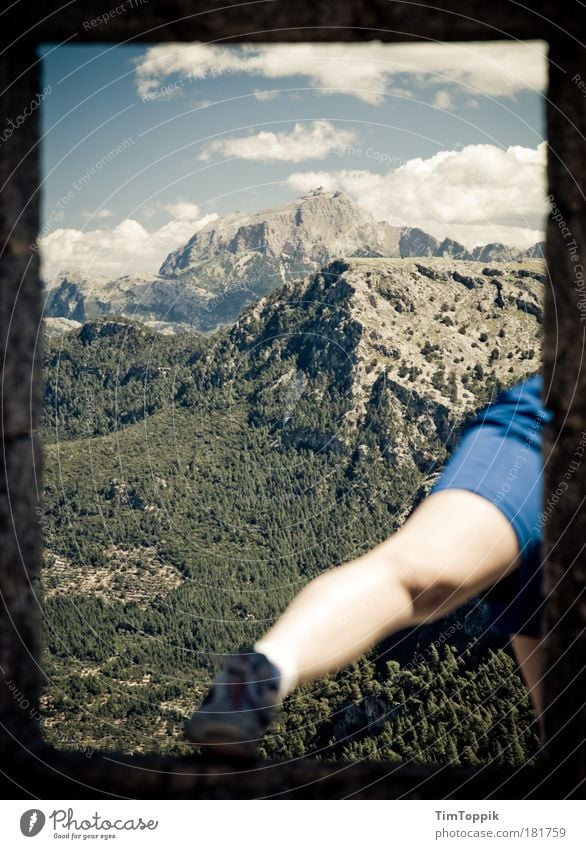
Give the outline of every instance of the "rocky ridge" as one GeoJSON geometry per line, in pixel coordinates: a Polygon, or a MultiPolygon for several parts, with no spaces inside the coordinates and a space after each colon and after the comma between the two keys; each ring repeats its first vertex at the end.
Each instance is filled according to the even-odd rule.
{"type": "Polygon", "coordinates": [[[285,355],[295,344],[291,339],[312,338],[305,359],[317,375],[321,363],[330,370],[335,362],[338,381],[350,374],[354,392],[365,391],[384,373],[407,392],[423,386],[430,397],[443,402],[449,401],[448,375],[453,373],[458,384],[458,394],[462,402],[473,402],[476,394],[466,387],[465,375],[478,366],[503,382],[519,370],[514,366],[520,361],[527,361],[527,371],[536,370],[540,354],[544,273],[539,260],[503,263],[496,269],[470,261],[436,258],[424,261],[380,258],[353,258],[336,262],[304,280],[290,283],[246,310],[229,333],[237,348],[261,348],[268,337],[285,355]],[[446,372],[446,380],[433,379],[439,369],[446,372]],[[288,339],[279,342],[278,335],[286,331],[288,339]]]}

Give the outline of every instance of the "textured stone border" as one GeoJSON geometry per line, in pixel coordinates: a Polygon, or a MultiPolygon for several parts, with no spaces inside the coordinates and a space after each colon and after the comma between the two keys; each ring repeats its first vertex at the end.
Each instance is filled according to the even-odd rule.
{"type": "MultiPolygon", "coordinates": [[[[0,761],[6,795],[91,796],[246,798],[282,792],[292,796],[396,798],[479,798],[493,794],[521,798],[530,793],[552,797],[579,796],[586,776],[583,732],[586,725],[583,676],[586,566],[585,478],[575,475],[545,527],[547,610],[546,745],[541,774],[525,769],[510,777],[486,768],[470,771],[373,764],[329,766],[310,762],[276,766],[267,763],[255,772],[206,767],[203,762],[99,755],[89,763],[82,754],[54,752],[43,744],[38,727],[40,606],[33,587],[41,561],[41,527],[38,520],[39,451],[34,435],[41,403],[38,337],[41,303],[35,242],[39,219],[39,148],[38,113],[36,109],[11,137],[3,139],[0,155],[0,334],[2,367],[0,514],[0,761]]],[[[511,0],[428,0],[324,0],[320,1],[256,0],[231,6],[193,0],[155,0],[100,23],[112,7],[111,0],[79,0],[68,5],[51,0],[38,7],[16,3],[0,19],[6,49],[0,56],[0,128],[43,91],[34,47],[42,42],[215,41],[331,41],[480,40],[504,38],[545,38],[550,44],[550,78],[547,98],[549,191],[576,244],[571,254],[559,223],[549,221],[546,256],[550,273],[545,312],[544,377],[554,418],[545,435],[545,492],[555,492],[586,428],[586,312],[583,308],[586,235],[586,104],[579,83],[586,67],[586,6],[576,0],[543,0],[527,5],[511,0]]]]}

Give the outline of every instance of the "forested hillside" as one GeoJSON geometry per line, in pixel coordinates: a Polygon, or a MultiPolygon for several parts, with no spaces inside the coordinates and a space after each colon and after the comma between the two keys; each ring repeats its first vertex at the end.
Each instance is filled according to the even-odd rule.
{"type": "MultiPolygon", "coordinates": [[[[203,695],[213,669],[213,655],[254,641],[308,578],[368,548],[391,532],[428,489],[454,445],[461,423],[500,389],[539,368],[542,275],[539,262],[502,263],[497,270],[476,263],[430,258],[423,264],[408,260],[357,260],[336,264],[304,281],[292,282],[249,307],[232,328],[206,337],[194,334],[165,336],[116,317],[88,323],[79,330],[47,340],[44,438],[47,443],[44,525],[47,545],[44,575],[47,690],[44,707],[47,735],[57,744],[100,748],[186,750],[180,735],[184,718],[203,695]]],[[[264,753],[288,756],[415,758],[430,761],[519,763],[534,751],[535,739],[527,697],[502,640],[488,634],[481,600],[434,626],[398,635],[347,670],[294,694],[264,745],[264,753]]]]}

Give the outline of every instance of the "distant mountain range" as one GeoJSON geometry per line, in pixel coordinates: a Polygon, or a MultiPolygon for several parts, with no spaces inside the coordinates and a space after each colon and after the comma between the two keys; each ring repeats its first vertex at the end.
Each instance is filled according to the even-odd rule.
{"type": "MultiPolygon", "coordinates": [[[[392,258],[440,257],[488,263],[518,261],[542,257],[544,243],[538,243],[525,252],[497,243],[477,247],[471,252],[459,243],[447,238],[441,242],[419,228],[395,227],[376,219],[343,192],[329,192],[319,188],[286,205],[252,214],[237,212],[216,220],[201,229],[182,247],[170,253],[161,266],[158,275],[128,275],[113,280],[72,270],[64,272],[48,283],[45,314],[48,318],[82,322],[105,315],[114,315],[138,320],[158,330],[173,331],[189,328],[207,332],[233,322],[247,305],[287,282],[301,278],[337,259],[355,257],[392,258]]],[[[63,321],[50,322],[49,328],[63,330],[63,321]]]]}

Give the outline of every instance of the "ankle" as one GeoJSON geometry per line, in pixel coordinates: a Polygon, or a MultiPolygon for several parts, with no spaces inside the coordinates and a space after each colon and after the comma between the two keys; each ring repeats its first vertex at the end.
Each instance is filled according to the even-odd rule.
{"type": "Polygon", "coordinates": [[[278,698],[281,702],[297,685],[299,676],[297,664],[291,656],[289,652],[284,651],[279,647],[272,644],[270,640],[260,640],[253,645],[254,650],[264,655],[271,664],[278,670],[279,678],[278,698]]]}

